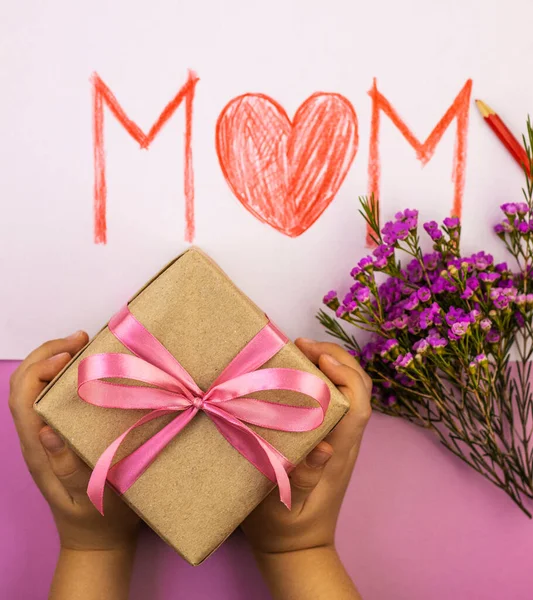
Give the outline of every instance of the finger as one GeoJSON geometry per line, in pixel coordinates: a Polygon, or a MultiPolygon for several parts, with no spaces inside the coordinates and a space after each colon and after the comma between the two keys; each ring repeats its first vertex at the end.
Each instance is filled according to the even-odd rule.
{"type": "Polygon", "coordinates": [[[331,380],[347,398],[351,404],[348,412],[334,429],[327,439],[334,449],[336,455],[345,456],[354,448],[359,447],[365,427],[371,415],[370,391],[366,387],[362,378],[356,370],[339,362],[332,356],[325,354],[319,357],[319,367],[331,380]]]}
{"type": "Polygon", "coordinates": [[[9,401],[9,406],[17,427],[22,426],[26,429],[26,424],[25,419],[38,418],[33,409],[33,404],[38,395],[46,386],[68,363],[71,359],[70,353],[62,353],[42,361],[34,363],[28,367],[23,375],[15,382],[11,382],[9,401]]]}
{"type": "Polygon", "coordinates": [[[16,385],[12,385],[10,392],[9,405],[20,441],[23,455],[29,470],[39,486],[43,484],[50,471],[47,458],[38,437],[39,432],[44,424],[33,408],[33,404],[37,396],[44,388],[71,359],[70,354],[64,353],[49,359],[35,363],[29,367],[24,375],[16,385]]]}
{"type": "Polygon", "coordinates": [[[83,331],[79,331],[65,338],[57,339],[46,342],[29,354],[16,371],[14,375],[15,382],[26,371],[28,367],[37,362],[65,352],[73,356],[87,344],[88,340],[88,335],[83,331]]]}
{"type": "Polygon", "coordinates": [[[302,338],[298,338],[295,343],[298,347],[314,364],[318,364],[319,359],[322,354],[328,354],[333,357],[342,364],[349,366],[356,370],[362,378],[366,388],[371,392],[372,386],[372,380],[360,365],[358,361],[344,349],[337,344],[326,342],[319,342],[302,338]]]}
{"type": "Polygon", "coordinates": [[[87,488],[90,477],[90,470],[76,454],[68,447],[60,436],[49,427],[45,426],[39,433],[39,439],[48,457],[52,472],[63,487],[65,492],[74,501],[79,503],[88,502],[87,492],[87,488]]]}
{"type": "Polygon", "coordinates": [[[329,443],[322,441],[312,450],[304,460],[294,468],[290,475],[291,485],[292,501],[293,509],[301,507],[320,481],[323,472],[326,465],[333,455],[333,448],[329,443]]]}

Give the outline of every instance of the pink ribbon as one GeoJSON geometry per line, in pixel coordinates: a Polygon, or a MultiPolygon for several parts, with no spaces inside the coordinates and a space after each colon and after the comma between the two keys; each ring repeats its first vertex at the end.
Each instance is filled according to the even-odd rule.
{"type": "Polygon", "coordinates": [[[86,402],[104,408],[129,409],[147,409],[151,410],[111,443],[98,459],[88,485],[88,497],[103,515],[103,498],[106,479],[120,494],[128,490],[150,465],[165,446],[201,411],[208,416],[227,441],[271,481],[278,484],[281,500],[290,510],[291,502],[290,482],[287,474],[293,466],[288,459],[243,422],[267,428],[291,432],[311,431],[322,424],[330,399],[329,388],[323,380],[311,373],[285,368],[268,368],[257,370],[286,344],[287,338],[270,322],[246,345],[205,392],[200,389],[190,375],[162,344],[134,317],[126,306],[109,321],[109,330],[133,354],[109,353],[89,356],[80,362],[78,373],[78,395],[86,402]],[[129,455],[112,465],[117,450],[131,431],[154,419],[177,412],[176,417],[129,455]],[[242,397],[263,390],[288,390],[302,393],[318,401],[319,407],[299,407],[242,397]],[[107,378],[119,378],[143,382],[155,387],[110,383],[107,378]]]}

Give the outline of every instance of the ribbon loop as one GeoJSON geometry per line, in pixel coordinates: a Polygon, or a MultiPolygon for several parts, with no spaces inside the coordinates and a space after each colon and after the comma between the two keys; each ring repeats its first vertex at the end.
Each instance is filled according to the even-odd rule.
{"type": "Polygon", "coordinates": [[[122,409],[146,409],[151,410],[112,442],[98,459],[89,482],[88,495],[95,506],[103,515],[103,497],[105,484],[108,480],[119,493],[127,491],[150,465],[167,444],[201,411],[209,417],[223,437],[265,476],[278,485],[282,502],[290,509],[290,485],[287,473],[293,466],[283,455],[245,423],[282,431],[301,432],[317,428],[322,424],[331,397],[326,382],[312,374],[292,369],[275,368],[259,369],[287,343],[287,338],[269,322],[234,358],[205,393],[172,354],[134,317],[126,306],[109,321],[109,330],[134,355],[113,353],[92,355],[81,360],[78,371],[78,394],[82,400],[100,407],[122,409]],[[128,434],[148,422],[168,414],[176,414],[175,418],[131,453],[113,465],[114,456],[128,434]],[[244,396],[262,390],[289,390],[307,395],[318,403],[318,407],[293,406],[264,401],[244,396]],[[107,380],[116,378],[148,383],[151,387],[113,383],[107,380]]]}

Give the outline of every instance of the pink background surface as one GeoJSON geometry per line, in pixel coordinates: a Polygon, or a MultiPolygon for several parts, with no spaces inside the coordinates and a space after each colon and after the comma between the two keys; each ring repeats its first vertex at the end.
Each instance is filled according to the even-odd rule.
{"type": "MultiPolygon", "coordinates": [[[[533,596],[533,524],[499,491],[442,449],[429,434],[406,423],[375,414],[368,427],[360,457],[344,505],[338,529],[338,549],[348,569],[366,600],[531,600],[533,596]]],[[[46,598],[58,550],[56,535],[51,515],[25,468],[7,405],[9,377],[17,362],[0,362],[0,442],[2,483],[0,490],[0,597],[12,600],[38,600],[46,598]]],[[[270,598],[257,570],[243,536],[239,532],[200,567],[192,568],[149,531],[144,531],[138,548],[131,595],[132,600],[202,599],[219,600],[266,600],[270,598]]]]}

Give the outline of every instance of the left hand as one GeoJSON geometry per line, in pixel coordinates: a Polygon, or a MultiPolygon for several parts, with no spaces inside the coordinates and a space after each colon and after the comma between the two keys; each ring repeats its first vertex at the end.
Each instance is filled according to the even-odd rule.
{"type": "Polygon", "coordinates": [[[371,414],[371,397],[372,381],[352,355],[336,344],[299,339],[295,343],[309,359],[319,367],[350,401],[350,409],[335,428],[290,474],[292,495],[292,511],[287,510],[279,499],[279,492],[276,488],[251,514],[242,525],[244,533],[248,538],[256,555],[286,555],[291,552],[321,547],[333,547],[337,518],[358,454],[365,428],[371,414]]]}
{"type": "Polygon", "coordinates": [[[86,492],[91,471],[52,429],[43,422],[33,408],[33,404],[40,392],[87,342],[89,338],[85,332],[78,332],[66,338],[47,342],[35,350],[24,360],[11,377],[9,405],[20,440],[23,455],[33,479],[51,508],[59,534],[62,549],[76,550],[113,550],[134,547],[139,519],[113,491],[106,487],[105,495],[106,516],[101,516],[91,503],[86,492]]]}

